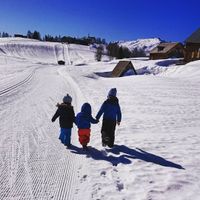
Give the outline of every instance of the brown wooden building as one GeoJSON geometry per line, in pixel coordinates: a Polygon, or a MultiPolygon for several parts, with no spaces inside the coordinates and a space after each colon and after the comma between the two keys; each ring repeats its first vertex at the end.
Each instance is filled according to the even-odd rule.
{"type": "Polygon", "coordinates": [[[182,44],[177,42],[172,42],[174,43],[170,42],[172,43],[161,43],[150,52],[150,59],[154,60],[157,59],[164,59],[176,57],[176,58],[183,57],[184,57],[184,48],[182,44]]]}
{"type": "Polygon", "coordinates": [[[129,71],[131,71],[131,74],[136,75],[137,75],[137,73],[133,66],[133,65],[131,61],[119,61],[119,62],[113,70],[111,76],[114,77],[120,77],[124,75],[129,71]]]}
{"type": "Polygon", "coordinates": [[[187,63],[188,62],[195,60],[199,60],[200,58],[200,28],[197,30],[190,36],[185,40],[185,54],[184,59],[187,63]]]}

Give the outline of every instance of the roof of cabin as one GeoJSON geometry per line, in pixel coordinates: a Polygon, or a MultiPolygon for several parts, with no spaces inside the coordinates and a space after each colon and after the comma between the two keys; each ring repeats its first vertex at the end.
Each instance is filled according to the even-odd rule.
{"type": "Polygon", "coordinates": [[[151,53],[162,53],[160,54],[166,53],[172,49],[173,48],[180,44],[181,43],[176,42],[173,42],[169,43],[161,43],[150,52],[151,53]]]}
{"type": "Polygon", "coordinates": [[[200,28],[198,29],[189,36],[185,41],[187,43],[200,43],[200,28]]]}

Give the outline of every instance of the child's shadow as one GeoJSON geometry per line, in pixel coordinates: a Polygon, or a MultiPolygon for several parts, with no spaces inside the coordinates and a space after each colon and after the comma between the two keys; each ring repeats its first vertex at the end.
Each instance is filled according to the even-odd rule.
{"type": "Polygon", "coordinates": [[[114,148],[109,150],[111,152],[115,154],[119,154],[122,153],[126,154],[126,156],[127,158],[138,159],[148,162],[150,162],[159,165],[167,167],[170,167],[180,169],[184,169],[181,165],[174,163],[165,159],[164,158],[153,154],[145,151],[139,148],[133,149],[130,148],[124,145],[115,145],[115,147],[114,148]]]}
{"type": "Polygon", "coordinates": [[[90,157],[96,160],[104,160],[109,162],[116,166],[117,165],[120,163],[124,164],[128,164],[132,163],[131,159],[139,159],[144,161],[153,163],[158,165],[180,169],[184,169],[181,165],[174,163],[163,158],[159,156],[149,153],[138,148],[134,149],[132,149],[124,145],[115,145],[114,148],[100,151],[97,149],[93,147],[89,147],[89,151],[84,151],[80,148],[75,146],[71,147],[72,153],[81,154],[86,154],[88,158],[89,157],[90,157]],[[111,155],[107,155],[110,153],[117,155],[115,156],[111,155]]]}
{"type": "Polygon", "coordinates": [[[84,151],[83,149],[76,146],[73,146],[70,148],[72,153],[86,155],[88,157],[90,157],[94,159],[95,160],[104,160],[109,162],[113,165],[116,166],[120,163],[125,164],[130,164],[131,162],[131,160],[127,158],[126,159],[126,155],[122,155],[118,156],[107,155],[107,154],[106,150],[99,151],[99,150],[93,147],[89,147],[88,151],[84,151]]]}

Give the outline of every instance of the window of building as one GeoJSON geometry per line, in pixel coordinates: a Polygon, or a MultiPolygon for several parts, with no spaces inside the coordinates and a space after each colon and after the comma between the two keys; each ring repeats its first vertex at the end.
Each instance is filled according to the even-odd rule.
{"type": "Polygon", "coordinates": [[[163,51],[165,47],[163,46],[158,46],[158,51],[163,51]]]}

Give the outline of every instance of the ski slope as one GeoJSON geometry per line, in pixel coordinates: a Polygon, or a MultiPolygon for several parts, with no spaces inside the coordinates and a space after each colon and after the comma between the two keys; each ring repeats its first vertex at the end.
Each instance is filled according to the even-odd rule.
{"type": "Polygon", "coordinates": [[[180,200],[199,199],[200,175],[199,141],[200,125],[200,92],[199,87],[200,61],[193,62],[183,66],[176,66],[174,59],[151,61],[145,58],[131,60],[139,75],[119,78],[108,78],[103,75],[112,70],[119,60],[108,61],[106,57],[100,62],[95,62],[94,53],[89,47],[78,45],[50,43],[29,40],[8,38],[0,41],[0,117],[1,121],[0,128],[1,137],[0,144],[0,199],[85,199],[94,199],[109,200],[113,199],[146,200],[162,200],[175,199],[180,200]],[[116,128],[116,146],[112,149],[101,147],[101,123],[92,126],[91,140],[88,154],[83,151],[78,141],[77,129],[74,125],[72,133],[73,149],[67,149],[58,141],[59,131],[58,121],[52,123],[51,118],[56,110],[56,103],[62,101],[63,96],[67,93],[71,94],[73,98],[73,105],[76,113],[80,111],[81,105],[85,102],[90,102],[94,117],[107,96],[108,90],[113,87],[117,88],[123,116],[121,125],[116,128]],[[61,56],[67,64],[63,66],[57,65],[57,61],[61,56]]]}

